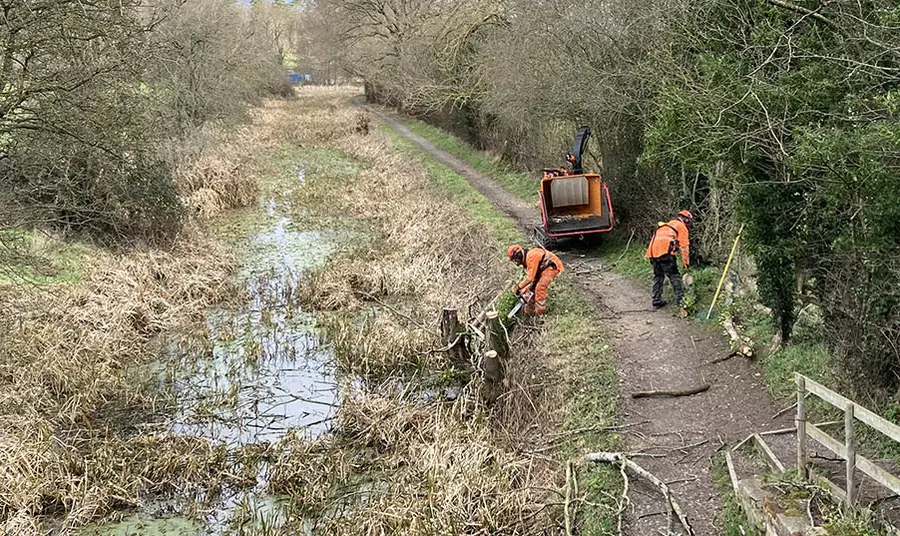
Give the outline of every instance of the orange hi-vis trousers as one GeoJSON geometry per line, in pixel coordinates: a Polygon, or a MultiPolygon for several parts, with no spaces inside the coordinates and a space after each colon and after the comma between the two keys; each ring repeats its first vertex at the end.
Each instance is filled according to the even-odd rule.
{"type": "Polygon", "coordinates": [[[560,271],[552,267],[548,267],[542,271],[538,280],[535,285],[534,295],[533,299],[526,304],[525,311],[526,314],[542,314],[546,313],[547,309],[546,305],[548,288],[552,281],[556,278],[560,271]]]}

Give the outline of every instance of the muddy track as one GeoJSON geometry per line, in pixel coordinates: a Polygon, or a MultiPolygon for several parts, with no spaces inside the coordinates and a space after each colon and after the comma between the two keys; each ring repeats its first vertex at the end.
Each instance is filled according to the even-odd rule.
{"type": "MultiPolygon", "coordinates": [[[[788,425],[791,416],[772,421],[777,409],[763,384],[761,372],[751,363],[737,357],[714,365],[710,362],[728,354],[729,348],[725,337],[678,318],[670,307],[656,311],[650,308],[649,289],[640,288],[631,280],[605,270],[600,260],[563,252],[561,256],[606,325],[617,355],[616,367],[620,383],[622,422],[629,451],[653,455],[635,459],[638,463],[667,483],[690,520],[697,535],[718,535],[724,532],[715,519],[721,506],[720,491],[714,483],[711,460],[715,454],[755,431],[788,425]],[[698,395],[676,398],[631,398],[630,394],[637,391],[686,389],[708,384],[710,389],[698,395]]],[[[538,209],[505,190],[501,185],[411,131],[393,117],[373,111],[400,135],[420,146],[422,150],[459,174],[515,221],[528,236],[539,221],[538,209]]],[[[656,488],[637,478],[631,478],[628,534],[636,536],[666,534],[666,508],[656,488]]]]}

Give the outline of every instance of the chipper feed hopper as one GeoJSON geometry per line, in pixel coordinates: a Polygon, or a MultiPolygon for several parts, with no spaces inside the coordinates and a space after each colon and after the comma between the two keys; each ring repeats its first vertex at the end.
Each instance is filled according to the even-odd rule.
{"type": "Polygon", "coordinates": [[[585,173],[582,164],[582,155],[591,134],[590,127],[584,126],[579,129],[574,140],[573,150],[565,157],[573,169],[544,169],[539,191],[539,200],[542,217],[542,225],[534,230],[534,240],[543,247],[552,249],[560,239],[572,239],[581,240],[599,237],[599,233],[609,232],[614,226],[614,215],[608,189],[599,174],[591,172],[585,173]]]}

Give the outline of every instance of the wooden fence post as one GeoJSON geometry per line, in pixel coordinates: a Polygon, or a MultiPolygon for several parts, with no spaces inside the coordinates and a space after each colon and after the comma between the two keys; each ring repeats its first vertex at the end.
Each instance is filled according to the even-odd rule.
{"type": "Polygon", "coordinates": [[[850,508],[854,506],[854,501],[856,457],[854,442],[854,406],[851,401],[845,408],[845,444],[846,466],[846,488],[845,507],[850,508]]]}
{"type": "Polygon", "coordinates": [[[797,415],[796,419],[797,439],[797,469],[803,479],[808,481],[809,475],[807,464],[807,445],[806,422],[806,411],[805,402],[806,392],[805,379],[801,374],[796,374],[797,392],[797,415]]]}

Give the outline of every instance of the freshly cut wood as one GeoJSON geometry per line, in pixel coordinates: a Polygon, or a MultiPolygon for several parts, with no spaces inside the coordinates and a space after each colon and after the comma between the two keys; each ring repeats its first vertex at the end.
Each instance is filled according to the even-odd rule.
{"type": "Polygon", "coordinates": [[[584,461],[597,462],[602,462],[618,464],[629,469],[636,474],[644,478],[659,488],[667,502],[667,504],[674,512],[685,531],[689,535],[694,536],[695,533],[693,529],[679,504],[674,499],[666,483],[633,461],[629,459],[626,453],[618,452],[596,452],[588,454],[584,457],[584,461]]]}
{"type": "Polygon", "coordinates": [[[701,386],[693,388],[681,390],[656,390],[635,392],[631,394],[632,398],[659,397],[676,397],[689,396],[707,391],[711,387],[708,383],[701,386]]]}
{"type": "Polygon", "coordinates": [[[742,355],[749,358],[754,356],[753,349],[749,341],[746,337],[741,337],[734,325],[732,317],[727,315],[723,322],[723,326],[730,337],[732,341],[732,345],[736,348],[731,355],[742,355]]]}
{"type": "Polygon", "coordinates": [[[505,329],[496,311],[487,313],[484,326],[485,342],[484,344],[485,352],[493,350],[497,353],[501,360],[506,360],[509,356],[509,345],[505,329]]]}

